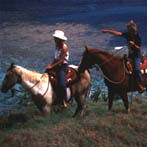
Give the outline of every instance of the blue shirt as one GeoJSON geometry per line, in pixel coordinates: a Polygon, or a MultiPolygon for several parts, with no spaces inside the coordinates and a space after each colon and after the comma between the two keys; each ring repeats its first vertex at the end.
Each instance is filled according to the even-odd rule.
{"type": "MultiPolygon", "coordinates": [[[[122,37],[126,38],[128,44],[129,44],[129,41],[133,41],[136,45],[141,46],[141,39],[139,35],[140,34],[132,34],[128,32],[124,32],[122,35],[122,37]]],[[[139,49],[137,49],[133,47],[128,45],[129,53],[129,56],[135,58],[141,58],[141,50],[139,49]]]]}

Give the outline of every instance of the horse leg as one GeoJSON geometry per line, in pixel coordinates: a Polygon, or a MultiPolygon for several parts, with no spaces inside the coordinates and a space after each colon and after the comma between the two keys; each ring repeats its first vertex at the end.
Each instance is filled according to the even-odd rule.
{"type": "Polygon", "coordinates": [[[112,107],[113,104],[114,94],[110,89],[108,92],[108,110],[110,111],[112,107]]]}
{"type": "Polygon", "coordinates": [[[81,102],[81,110],[80,115],[83,116],[84,116],[85,111],[86,107],[85,97],[86,98],[85,94],[84,93],[80,98],[81,102]]]}
{"type": "Polygon", "coordinates": [[[130,108],[128,98],[127,93],[123,95],[122,96],[123,102],[125,107],[127,111],[127,113],[130,113],[130,108]]]}
{"type": "Polygon", "coordinates": [[[43,106],[38,106],[37,104],[37,106],[41,113],[45,116],[48,114],[50,114],[51,110],[51,106],[47,104],[43,106]]]}
{"type": "Polygon", "coordinates": [[[32,99],[37,107],[40,111],[41,113],[45,115],[49,113],[50,113],[51,109],[51,105],[49,105],[46,101],[42,96],[43,95],[37,94],[39,95],[32,95],[32,99]]]}
{"type": "Polygon", "coordinates": [[[74,118],[80,111],[80,115],[83,116],[85,111],[86,106],[85,101],[85,94],[81,95],[83,96],[76,96],[75,99],[77,103],[77,107],[75,112],[73,116],[74,118]]]}
{"type": "Polygon", "coordinates": [[[42,112],[45,114],[49,114],[51,111],[51,106],[47,104],[42,108],[42,112]]]}

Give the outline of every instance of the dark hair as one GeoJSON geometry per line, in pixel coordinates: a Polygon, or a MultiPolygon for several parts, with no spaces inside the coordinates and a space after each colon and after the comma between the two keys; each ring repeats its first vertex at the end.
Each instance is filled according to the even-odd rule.
{"type": "Polygon", "coordinates": [[[126,25],[129,30],[132,29],[136,32],[137,32],[138,28],[137,29],[137,25],[132,19],[131,21],[126,24],[128,25],[126,25]]]}

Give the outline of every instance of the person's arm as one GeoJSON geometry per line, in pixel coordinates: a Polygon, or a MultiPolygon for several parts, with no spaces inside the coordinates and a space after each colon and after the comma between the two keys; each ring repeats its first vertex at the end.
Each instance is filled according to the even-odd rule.
{"type": "Polygon", "coordinates": [[[61,52],[60,59],[56,61],[55,61],[50,65],[47,66],[46,69],[51,69],[58,65],[62,64],[64,61],[66,54],[68,50],[68,47],[64,44],[62,49],[61,52]]]}
{"type": "Polygon", "coordinates": [[[142,46],[138,45],[133,41],[129,41],[129,43],[132,47],[133,45],[133,48],[140,49],[141,47],[142,46]]]}
{"type": "Polygon", "coordinates": [[[110,29],[102,29],[101,31],[104,33],[109,33],[115,35],[120,36],[124,33],[114,30],[110,29]]]}

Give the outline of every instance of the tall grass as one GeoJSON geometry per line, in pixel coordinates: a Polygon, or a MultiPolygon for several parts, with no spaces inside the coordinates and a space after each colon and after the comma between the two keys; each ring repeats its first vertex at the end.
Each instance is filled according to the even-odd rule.
{"type": "Polygon", "coordinates": [[[146,147],[147,145],[147,102],[138,98],[134,98],[132,106],[132,111],[130,114],[126,114],[123,104],[119,102],[114,102],[113,109],[110,113],[107,110],[107,103],[101,100],[96,103],[92,102],[88,102],[86,112],[84,117],[77,116],[76,118],[72,118],[72,111],[75,110],[71,107],[66,110],[62,111],[62,113],[57,113],[57,114],[53,112],[51,115],[44,117],[37,111],[38,110],[33,108],[29,108],[26,114],[27,121],[23,122],[17,121],[11,125],[0,129],[0,147],[146,147]]]}

